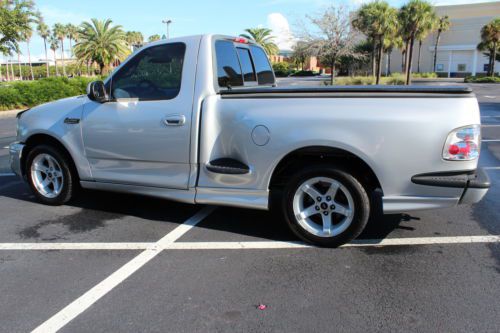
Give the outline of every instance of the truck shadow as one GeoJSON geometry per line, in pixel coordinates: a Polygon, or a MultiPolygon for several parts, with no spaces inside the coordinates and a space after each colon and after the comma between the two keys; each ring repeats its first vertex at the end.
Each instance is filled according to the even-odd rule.
{"type": "MultiPolygon", "coordinates": [[[[142,219],[159,222],[182,223],[197,212],[203,206],[196,206],[159,199],[133,195],[107,192],[85,190],[74,200],[67,204],[67,206],[84,209],[79,213],[60,216],[52,221],[43,221],[44,224],[58,223],[70,226],[76,232],[85,232],[97,228],[105,227],[106,221],[118,219],[122,216],[132,216],[142,219]]],[[[297,241],[297,237],[292,233],[279,213],[238,208],[218,207],[211,215],[197,225],[197,229],[189,233],[197,233],[195,239],[201,241],[238,241],[250,238],[278,241],[297,241]]],[[[413,230],[413,227],[403,225],[406,222],[419,219],[405,214],[383,215],[378,211],[373,215],[364,231],[357,239],[381,239],[385,238],[396,229],[413,230]]],[[[17,182],[0,190],[0,196],[23,201],[25,209],[36,209],[38,203],[25,184],[17,182]]]]}

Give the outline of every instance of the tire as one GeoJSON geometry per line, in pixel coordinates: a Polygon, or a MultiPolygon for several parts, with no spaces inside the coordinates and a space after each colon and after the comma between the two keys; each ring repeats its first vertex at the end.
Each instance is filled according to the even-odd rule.
{"type": "Polygon", "coordinates": [[[49,145],[39,145],[31,149],[27,155],[25,172],[27,177],[29,186],[38,200],[44,204],[57,206],[62,205],[69,201],[74,196],[78,182],[78,178],[75,172],[72,171],[70,158],[61,150],[49,145]]]}
{"type": "Polygon", "coordinates": [[[292,176],[285,188],[282,198],[282,208],[287,224],[294,233],[303,240],[318,246],[327,247],[337,247],[354,239],[362,232],[368,221],[370,214],[370,199],[363,185],[352,175],[344,169],[329,165],[319,165],[312,167],[307,167],[292,176]]]}

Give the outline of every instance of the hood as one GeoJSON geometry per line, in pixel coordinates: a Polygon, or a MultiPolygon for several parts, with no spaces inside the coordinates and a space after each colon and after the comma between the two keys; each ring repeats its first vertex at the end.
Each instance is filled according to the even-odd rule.
{"type": "Polygon", "coordinates": [[[86,99],[86,95],[79,95],[81,96],[76,96],[62,99],[42,104],[31,108],[19,113],[17,117],[19,118],[33,115],[43,112],[45,116],[49,116],[49,113],[55,113],[59,115],[62,113],[69,113],[75,109],[81,108],[86,99]]]}
{"type": "Polygon", "coordinates": [[[29,135],[36,133],[43,133],[52,134],[55,132],[64,133],[64,120],[67,118],[73,118],[80,119],[82,115],[84,103],[88,100],[87,96],[83,95],[59,100],[34,107],[24,112],[18,116],[18,131],[17,136],[19,141],[23,142],[29,135]]]}

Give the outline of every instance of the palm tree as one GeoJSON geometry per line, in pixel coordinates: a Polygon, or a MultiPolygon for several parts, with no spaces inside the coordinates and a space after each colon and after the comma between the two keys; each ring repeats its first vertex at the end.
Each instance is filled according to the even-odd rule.
{"type": "Polygon", "coordinates": [[[141,32],[132,31],[128,31],[126,34],[126,40],[127,44],[131,47],[132,50],[135,47],[140,47],[144,42],[144,38],[141,32]]]}
{"type": "Polygon", "coordinates": [[[428,23],[435,15],[433,6],[428,2],[424,0],[410,0],[407,4],[402,7],[399,12],[399,20],[401,27],[401,32],[405,42],[405,48],[406,54],[405,65],[406,83],[408,86],[411,82],[411,77],[413,56],[413,52],[415,41],[419,34],[423,34],[425,27],[429,27],[428,23]]]}
{"type": "Polygon", "coordinates": [[[66,28],[66,36],[69,40],[70,48],[70,55],[73,56],[73,50],[72,41],[77,41],[79,31],[78,27],[72,24],[67,24],[65,28],[66,28]]]}
{"type": "Polygon", "coordinates": [[[59,76],[58,68],[57,63],[57,59],[56,52],[59,47],[59,39],[53,35],[51,35],[48,40],[49,44],[50,44],[50,48],[53,52],[56,75],[57,76],[59,76]]]}
{"type": "Polygon", "coordinates": [[[106,73],[113,62],[117,60],[122,60],[130,53],[125,40],[125,34],[120,25],[112,26],[112,21],[108,19],[104,21],[92,18],[91,22],[86,22],[82,23],[79,41],[75,46],[75,55],[82,61],[91,61],[97,63],[99,66],[101,74],[106,73]]]}
{"type": "Polygon", "coordinates": [[[382,58],[384,47],[384,40],[388,37],[392,37],[397,30],[397,11],[394,7],[393,9],[386,1],[377,1],[379,0],[363,5],[358,12],[356,17],[353,21],[353,26],[370,36],[374,42],[374,50],[376,50],[376,64],[375,68],[376,78],[376,84],[380,84],[382,58]]]}
{"type": "Polygon", "coordinates": [[[444,15],[446,16],[439,17],[437,24],[437,33],[435,45],[434,49],[433,70],[435,73],[436,71],[437,55],[438,46],[440,41],[441,34],[446,31],[450,28],[451,24],[447,15],[444,15]]]}
{"type": "Polygon", "coordinates": [[[31,80],[34,80],[33,68],[32,66],[30,48],[30,41],[33,34],[33,32],[30,28],[30,30],[26,30],[24,33],[24,39],[27,45],[27,49],[28,59],[30,70],[31,80]]]}
{"type": "Polygon", "coordinates": [[[56,23],[53,28],[53,33],[56,38],[60,41],[61,45],[61,50],[62,50],[61,54],[62,58],[61,58],[63,70],[63,76],[66,76],[65,62],[64,45],[64,40],[67,34],[66,27],[65,25],[58,23],[56,23]]]}
{"type": "Polygon", "coordinates": [[[500,18],[496,18],[481,29],[481,34],[482,44],[490,50],[490,62],[488,74],[490,76],[495,76],[495,64],[500,41],[500,18]]]}
{"type": "Polygon", "coordinates": [[[47,48],[47,40],[49,37],[51,33],[47,24],[44,23],[43,20],[39,20],[37,28],[37,31],[39,35],[43,40],[44,41],[44,45],[46,64],[46,72],[48,78],[50,76],[49,69],[48,55],[47,48]]]}
{"type": "Polygon", "coordinates": [[[420,73],[421,50],[422,45],[424,40],[426,39],[430,32],[434,31],[436,28],[439,20],[435,13],[431,13],[430,15],[426,16],[426,20],[422,23],[420,28],[417,33],[416,38],[418,40],[419,44],[418,55],[417,68],[417,72],[420,73]]]}
{"type": "Polygon", "coordinates": [[[153,35],[148,38],[148,42],[153,42],[157,41],[161,39],[161,36],[157,34],[155,34],[153,35]]]}
{"type": "Polygon", "coordinates": [[[245,30],[246,34],[241,34],[240,36],[250,40],[261,46],[265,51],[269,55],[275,55],[279,53],[279,48],[274,42],[275,37],[272,34],[272,30],[265,28],[250,28],[245,30]]]}

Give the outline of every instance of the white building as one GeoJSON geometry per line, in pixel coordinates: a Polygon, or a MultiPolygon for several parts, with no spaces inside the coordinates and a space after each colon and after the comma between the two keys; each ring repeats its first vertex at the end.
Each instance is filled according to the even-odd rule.
{"type": "MultiPolygon", "coordinates": [[[[437,6],[436,11],[439,16],[449,15],[451,26],[449,31],[442,32],[437,54],[436,70],[441,76],[456,77],[463,77],[467,75],[485,74],[488,69],[488,63],[489,59],[481,52],[477,50],[477,45],[481,42],[480,33],[481,28],[495,18],[500,16],[500,1],[496,2],[445,6],[437,6]]],[[[437,32],[430,35],[423,43],[421,51],[420,68],[420,72],[433,72],[434,48],[437,32]]],[[[393,51],[391,58],[391,72],[401,72],[402,60],[401,51],[393,51]]],[[[418,69],[418,41],[416,41],[413,54],[412,71],[417,73],[418,69]]],[[[500,69],[500,64],[498,61],[495,68],[500,69]]]]}

